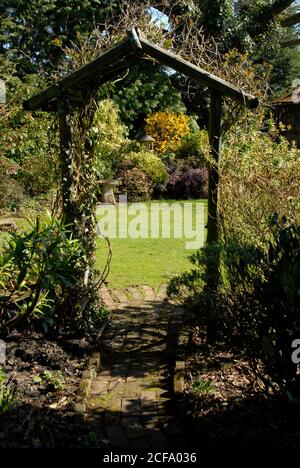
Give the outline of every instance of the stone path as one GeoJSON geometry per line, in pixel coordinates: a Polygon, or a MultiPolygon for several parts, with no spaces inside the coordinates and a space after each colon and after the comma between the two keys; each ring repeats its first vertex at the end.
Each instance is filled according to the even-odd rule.
{"type": "Polygon", "coordinates": [[[101,370],[94,380],[87,404],[87,418],[99,415],[101,431],[101,443],[110,448],[155,449],[183,449],[185,444],[182,430],[174,414],[170,377],[170,366],[175,358],[173,326],[182,310],[166,301],[165,286],[155,293],[148,285],[138,288],[129,288],[125,291],[109,291],[106,287],[103,291],[104,302],[112,309],[112,326],[108,328],[103,338],[101,370]]]}

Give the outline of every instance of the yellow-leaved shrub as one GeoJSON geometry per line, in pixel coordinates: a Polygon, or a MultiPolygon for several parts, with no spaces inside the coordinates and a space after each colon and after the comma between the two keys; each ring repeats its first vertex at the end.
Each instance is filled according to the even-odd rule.
{"type": "Polygon", "coordinates": [[[157,112],[149,115],[146,119],[146,125],[145,129],[147,133],[155,139],[155,150],[161,154],[174,151],[178,149],[184,136],[190,134],[189,117],[183,114],[176,114],[172,112],[157,112]]]}

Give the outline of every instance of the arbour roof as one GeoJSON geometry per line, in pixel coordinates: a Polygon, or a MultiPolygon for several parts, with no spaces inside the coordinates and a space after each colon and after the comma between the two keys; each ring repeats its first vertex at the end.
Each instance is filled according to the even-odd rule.
{"type": "Polygon", "coordinates": [[[176,71],[185,75],[196,81],[202,85],[218,92],[232,99],[240,104],[253,109],[257,107],[259,103],[257,98],[247,93],[244,93],[241,89],[172,53],[148,41],[137,29],[133,28],[128,34],[128,38],[108,51],[100,55],[99,57],[58,81],[54,83],[43,91],[31,97],[23,103],[24,108],[29,111],[38,110],[54,110],[61,93],[67,91],[73,94],[75,100],[76,91],[89,87],[95,83],[99,86],[117,76],[124,70],[150,57],[162,64],[168,66],[176,71]]]}

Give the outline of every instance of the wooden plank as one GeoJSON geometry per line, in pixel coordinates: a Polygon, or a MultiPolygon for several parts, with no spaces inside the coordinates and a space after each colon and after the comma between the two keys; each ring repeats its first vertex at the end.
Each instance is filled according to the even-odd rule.
{"type": "MultiPolygon", "coordinates": [[[[119,78],[121,74],[125,72],[129,68],[136,65],[141,62],[141,58],[136,56],[135,54],[131,54],[125,57],[127,59],[119,62],[113,66],[109,66],[105,68],[105,72],[89,83],[90,86],[96,85],[100,89],[102,85],[109,81],[114,80],[119,78]]],[[[82,85],[77,88],[69,88],[65,90],[64,95],[65,97],[68,93],[70,96],[69,98],[72,103],[72,107],[75,108],[83,104],[85,98],[84,95],[80,95],[80,91],[83,87],[82,85]],[[76,96],[76,89],[78,93],[76,96]]],[[[52,112],[57,112],[59,106],[58,99],[55,98],[50,101],[47,101],[41,105],[39,109],[43,111],[52,112]]]]}
{"type": "Polygon", "coordinates": [[[213,163],[209,165],[208,186],[208,204],[207,243],[218,241],[218,197],[219,175],[219,164],[221,153],[222,110],[222,103],[223,101],[222,96],[219,92],[213,91],[211,93],[209,125],[209,136],[211,155],[213,159],[213,163]]]}
{"type": "Polygon", "coordinates": [[[292,40],[288,40],[280,42],[280,45],[283,47],[290,47],[300,45],[300,38],[298,39],[292,40]]]}
{"type": "Polygon", "coordinates": [[[61,88],[65,89],[78,86],[85,81],[86,83],[100,77],[101,73],[106,71],[106,67],[127,55],[130,52],[132,52],[132,45],[130,40],[126,40],[100,56],[91,62],[70,74],[57,83],[52,85],[42,92],[35,95],[23,103],[24,110],[35,110],[40,108],[47,102],[57,97],[61,88]]]}
{"type": "Polygon", "coordinates": [[[284,27],[288,27],[293,26],[300,23],[300,14],[299,12],[285,17],[281,20],[281,25],[284,27]]]}
{"type": "Polygon", "coordinates": [[[23,105],[26,110],[35,110],[45,107],[46,103],[57,98],[59,91],[78,87],[83,83],[87,85],[94,80],[99,79],[105,74],[108,81],[107,69],[110,65],[115,64],[121,59],[125,59],[134,51],[142,59],[142,54],[150,56],[156,60],[186,75],[205,86],[212,88],[221,93],[250,108],[256,108],[259,103],[258,99],[251,95],[243,92],[242,90],[222,79],[217,77],[177,56],[157,46],[152,44],[134,29],[129,34],[129,39],[116,46],[93,61],[67,76],[57,83],[55,83],[42,92],[25,101],[23,105]]]}
{"type": "Polygon", "coordinates": [[[237,102],[250,108],[253,109],[257,107],[259,103],[257,98],[249,94],[243,92],[242,90],[222,79],[187,61],[176,55],[167,51],[160,47],[152,44],[139,33],[139,37],[143,52],[155,59],[161,63],[170,67],[175,70],[188,76],[203,85],[214,89],[222,94],[231,98],[237,102]]]}
{"type": "Polygon", "coordinates": [[[134,50],[138,52],[142,50],[142,48],[137,31],[135,28],[133,28],[128,30],[127,31],[127,35],[129,38],[129,39],[131,42],[133,49],[134,50]]]}

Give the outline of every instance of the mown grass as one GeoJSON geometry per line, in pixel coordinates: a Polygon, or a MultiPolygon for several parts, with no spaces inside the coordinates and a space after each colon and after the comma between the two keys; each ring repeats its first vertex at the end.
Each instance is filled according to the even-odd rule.
{"type": "MultiPolygon", "coordinates": [[[[113,255],[110,272],[108,279],[109,285],[114,288],[123,288],[127,286],[136,286],[144,284],[157,288],[162,284],[167,283],[171,277],[191,268],[188,258],[194,250],[186,249],[187,238],[183,236],[181,239],[174,238],[174,227],[176,231],[176,225],[171,223],[171,234],[170,238],[161,238],[155,239],[150,237],[151,232],[150,223],[148,223],[148,228],[149,238],[139,238],[135,239],[129,238],[124,239],[120,238],[110,239],[113,255]]],[[[97,268],[102,269],[105,264],[107,256],[107,246],[104,239],[97,239],[97,268]]],[[[192,205],[193,213],[193,228],[195,228],[196,222],[195,212],[197,203],[204,205],[205,221],[207,214],[207,205],[206,200],[189,201],[192,205]]],[[[117,220],[116,225],[118,233],[120,222],[125,215],[124,210],[120,212],[120,208],[116,208],[117,212],[117,220]]],[[[128,216],[128,225],[133,218],[135,216],[128,216]]],[[[162,228],[163,221],[160,217],[160,228],[162,228]]],[[[176,202],[182,206],[184,202],[176,202]]],[[[150,205],[148,202],[147,206],[149,209],[150,205]]]]}
{"type": "MultiPolygon", "coordinates": [[[[180,238],[174,238],[174,231],[180,227],[178,222],[171,215],[171,229],[169,238],[163,238],[161,234],[159,238],[151,238],[151,227],[149,222],[148,229],[148,238],[120,238],[110,239],[111,246],[113,255],[108,280],[110,287],[117,288],[124,288],[128,286],[138,286],[144,284],[157,288],[162,284],[167,283],[171,277],[191,268],[188,258],[194,250],[185,248],[188,240],[184,235],[180,238]]],[[[96,266],[99,270],[103,269],[106,262],[107,254],[107,242],[103,239],[97,238],[97,255],[96,266]]],[[[207,211],[207,204],[206,200],[195,200],[190,202],[178,201],[168,201],[168,203],[175,203],[182,207],[184,203],[189,203],[192,207],[193,218],[192,227],[194,230],[196,226],[196,205],[199,204],[204,207],[204,215],[206,223],[207,211]]],[[[15,222],[20,230],[27,230],[30,226],[28,218],[35,219],[32,212],[27,219],[23,217],[6,216],[15,222]]],[[[118,232],[125,215],[125,208],[116,207],[116,227],[118,232]]],[[[4,241],[9,237],[8,234],[0,232],[0,250],[4,241]]],[[[134,204],[134,208],[139,209],[142,207],[150,208],[150,203],[144,204],[134,204]]],[[[161,216],[159,222],[160,235],[163,226],[166,227],[161,216]]],[[[129,215],[127,227],[135,217],[134,215],[129,215]]],[[[102,218],[98,210],[98,219],[102,218]]],[[[160,202],[152,202],[152,206],[158,203],[160,202]]],[[[200,221],[204,225],[204,218],[200,221]]],[[[182,227],[184,231],[184,221],[182,227]]],[[[141,228],[145,230],[145,225],[141,228]]]]}

